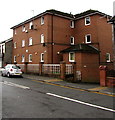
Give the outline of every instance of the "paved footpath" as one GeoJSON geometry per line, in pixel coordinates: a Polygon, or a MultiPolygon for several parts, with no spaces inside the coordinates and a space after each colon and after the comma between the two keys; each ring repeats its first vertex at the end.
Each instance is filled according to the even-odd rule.
{"type": "Polygon", "coordinates": [[[66,87],[73,89],[79,89],[85,91],[97,93],[102,94],[109,95],[115,97],[115,88],[109,87],[102,87],[98,84],[92,83],[74,83],[68,82],[58,78],[48,77],[41,76],[37,75],[29,74],[23,74],[23,77],[26,78],[32,79],[33,81],[37,81],[41,82],[50,83],[53,85],[62,86],[60,87],[64,87],[68,88],[66,87]]]}

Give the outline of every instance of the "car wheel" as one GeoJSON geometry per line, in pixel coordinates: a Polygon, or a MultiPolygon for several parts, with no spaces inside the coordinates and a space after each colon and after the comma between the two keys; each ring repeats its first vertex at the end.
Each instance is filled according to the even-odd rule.
{"type": "Polygon", "coordinates": [[[10,73],[8,71],[7,76],[8,77],[10,77],[10,73]]]}
{"type": "Polygon", "coordinates": [[[4,77],[3,73],[1,73],[1,77],[2,75],[4,77]]]}

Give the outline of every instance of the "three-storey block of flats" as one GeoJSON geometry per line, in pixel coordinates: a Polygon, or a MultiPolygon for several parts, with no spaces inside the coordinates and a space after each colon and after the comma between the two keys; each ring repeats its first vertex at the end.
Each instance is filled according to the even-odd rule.
{"type": "Polygon", "coordinates": [[[100,64],[106,64],[111,70],[113,67],[113,58],[112,37],[112,27],[111,23],[106,22],[112,17],[101,12],[94,10],[89,10],[79,14],[74,15],[62,12],[55,10],[48,10],[27,20],[19,24],[12,27],[13,31],[13,56],[12,60],[15,64],[15,62],[18,64],[25,64],[23,63],[27,62],[30,64],[38,64],[42,62],[46,64],[54,64],[62,62],[60,61],[64,61],[67,63],[71,63],[76,62],[77,70],[82,72],[83,75],[87,77],[88,75],[87,73],[92,72],[92,73],[93,74],[88,76],[94,76],[97,80],[99,77],[98,68],[100,64]],[[94,71],[91,70],[93,69],[94,71]]]}

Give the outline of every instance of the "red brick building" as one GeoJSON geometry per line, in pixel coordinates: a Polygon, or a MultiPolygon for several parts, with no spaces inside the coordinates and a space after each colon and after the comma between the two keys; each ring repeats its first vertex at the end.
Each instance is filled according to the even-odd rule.
{"type": "Polygon", "coordinates": [[[19,64],[24,64],[24,62],[29,62],[29,64],[39,64],[39,62],[44,62],[45,64],[54,63],[60,63],[60,61],[66,61],[66,63],[77,62],[77,66],[80,66],[79,69],[83,73],[85,73],[85,77],[88,76],[88,69],[84,71],[85,70],[82,69],[87,67],[86,63],[90,65],[91,65],[90,70],[94,68],[96,71],[92,71],[92,75],[98,76],[96,79],[98,79],[99,78],[98,71],[99,64],[105,64],[111,69],[113,68],[113,64],[112,37],[112,25],[107,22],[110,16],[108,16],[105,14],[98,11],[93,10],[89,10],[80,14],[78,14],[74,15],[54,10],[48,10],[15,26],[10,29],[13,29],[13,41],[14,45],[13,54],[13,59],[12,57],[13,62],[17,62],[19,64]],[[84,53],[85,49],[87,51],[84,47],[83,52],[80,47],[81,45],[81,47],[85,46],[87,47],[89,51],[84,53]],[[79,52],[75,52],[77,51],[76,49],[73,53],[72,49],[73,47],[77,48],[74,46],[78,46],[77,49],[80,48],[79,52]],[[67,52],[62,52],[67,49],[71,47],[71,49],[67,52]],[[95,74],[95,73],[97,70],[97,74],[95,74]]]}

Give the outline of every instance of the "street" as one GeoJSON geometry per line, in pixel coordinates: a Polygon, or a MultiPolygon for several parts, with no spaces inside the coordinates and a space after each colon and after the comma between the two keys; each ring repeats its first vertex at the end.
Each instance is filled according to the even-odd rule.
{"type": "Polygon", "coordinates": [[[57,86],[50,83],[44,83],[33,79],[15,77],[11,78],[3,77],[0,76],[0,85],[2,88],[2,118],[113,118],[113,113],[114,115],[115,111],[113,107],[113,97],[111,96],[104,95],[93,93],[86,91],[71,89],[64,87],[57,86]]]}

